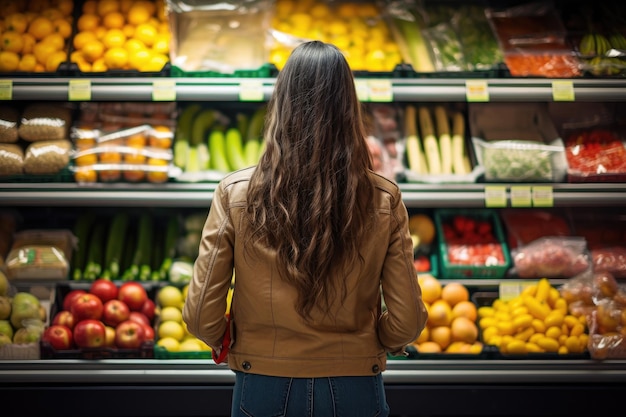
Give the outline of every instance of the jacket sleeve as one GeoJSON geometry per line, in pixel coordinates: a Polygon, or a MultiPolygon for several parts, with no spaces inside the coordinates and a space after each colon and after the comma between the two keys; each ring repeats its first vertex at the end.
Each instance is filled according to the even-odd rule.
{"type": "Polygon", "coordinates": [[[404,354],[406,345],[414,341],[425,327],[428,314],[423,301],[413,261],[413,248],[408,225],[408,213],[398,190],[394,197],[391,209],[391,232],[389,244],[382,272],[381,282],[384,300],[387,310],[382,313],[379,319],[379,337],[380,341],[387,351],[394,355],[404,354]]]}
{"type": "Polygon", "coordinates": [[[194,264],[193,275],[188,287],[188,292],[183,309],[183,317],[189,332],[206,343],[214,350],[219,349],[226,329],[225,313],[227,302],[227,296],[233,273],[234,228],[229,215],[227,194],[221,182],[215,191],[213,200],[202,233],[198,256],[194,264]]]}

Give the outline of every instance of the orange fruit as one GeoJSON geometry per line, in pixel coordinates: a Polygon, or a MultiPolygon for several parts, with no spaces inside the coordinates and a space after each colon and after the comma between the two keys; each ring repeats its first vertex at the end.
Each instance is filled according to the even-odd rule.
{"type": "Polygon", "coordinates": [[[436,301],[441,298],[442,285],[436,278],[431,275],[424,274],[418,277],[418,282],[421,288],[422,294],[422,298],[425,302],[430,304],[436,301]]]}
{"type": "Polygon", "coordinates": [[[127,169],[123,171],[123,176],[126,181],[133,182],[139,182],[144,180],[146,176],[146,172],[144,170],[140,169],[127,169]]]}
{"type": "Polygon", "coordinates": [[[74,177],[75,181],[79,183],[90,183],[97,182],[97,174],[95,170],[91,169],[80,169],[75,172],[74,177]]]}
{"type": "Polygon", "coordinates": [[[430,338],[430,331],[428,327],[425,327],[420,334],[417,339],[412,343],[417,344],[419,344],[428,341],[430,338]]]}
{"type": "Polygon", "coordinates": [[[47,8],[43,10],[42,10],[40,14],[41,16],[45,17],[51,21],[53,21],[57,19],[61,19],[65,17],[64,15],[59,9],[55,8],[47,8]]]}
{"type": "MultiPolygon", "coordinates": [[[[145,146],[147,141],[146,137],[143,133],[141,134],[135,134],[130,136],[126,138],[126,145],[130,147],[141,148],[145,146]]],[[[130,153],[125,155],[125,159],[129,162],[137,163],[141,163],[145,162],[145,156],[138,153],[130,153]]]]}
{"type": "Polygon", "coordinates": [[[58,68],[60,64],[67,61],[67,53],[64,51],[55,51],[47,58],[45,66],[46,67],[46,71],[51,72],[55,72],[58,68]]]}
{"type": "Polygon", "coordinates": [[[36,57],[32,54],[24,54],[21,58],[18,65],[18,71],[30,72],[34,72],[37,61],[36,57]]]}
{"type": "Polygon", "coordinates": [[[463,317],[467,318],[472,321],[475,322],[477,318],[477,309],[475,305],[470,301],[461,301],[454,305],[452,309],[452,314],[454,318],[459,317],[463,317]]]}
{"type": "Polygon", "coordinates": [[[128,38],[124,45],[124,48],[130,53],[133,51],[141,50],[146,48],[145,44],[143,44],[140,40],[132,38],[128,38]]]}
{"type": "Polygon", "coordinates": [[[95,31],[96,28],[100,26],[101,17],[95,14],[86,13],[80,16],[77,21],[77,28],[79,32],[88,31],[95,31]]]}
{"type": "Polygon", "coordinates": [[[111,29],[120,29],[124,27],[125,23],[125,19],[123,14],[119,12],[110,12],[103,17],[103,24],[106,28],[111,29]]]}
{"type": "Polygon", "coordinates": [[[0,54],[0,72],[12,72],[17,70],[19,66],[20,59],[17,53],[10,51],[2,51],[0,54]]]}
{"type": "Polygon", "coordinates": [[[38,42],[40,43],[35,44],[33,48],[33,53],[37,59],[38,63],[45,67],[49,56],[57,51],[54,45],[48,43],[42,42],[38,42]]]}
{"type": "Polygon", "coordinates": [[[152,52],[146,49],[136,49],[134,50],[129,50],[128,55],[128,59],[129,67],[132,69],[140,70],[150,59],[152,56],[152,52]]]}
{"type": "Polygon", "coordinates": [[[147,22],[150,18],[152,16],[148,8],[146,8],[143,2],[137,2],[132,5],[128,11],[127,15],[128,19],[128,22],[134,25],[139,25],[147,22]]]}
{"type": "Polygon", "coordinates": [[[57,33],[51,33],[41,40],[41,42],[49,43],[53,45],[56,49],[57,50],[61,50],[65,48],[65,40],[61,34],[57,33]]]}
{"type": "Polygon", "coordinates": [[[157,31],[155,27],[151,25],[146,23],[142,23],[136,27],[134,37],[142,41],[145,45],[150,47],[153,45],[157,31]]]}
{"type": "Polygon", "coordinates": [[[149,60],[145,65],[141,66],[139,70],[143,72],[158,72],[162,70],[167,62],[169,62],[169,57],[163,54],[153,53],[149,60]]]}
{"type": "Polygon", "coordinates": [[[169,127],[165,126],[157,125],[158,126],[153,126],[152,131],[149,135],[149,146],[164,149],[170,149],[172,144],[173,133],[169,127]]]}
{"type": "Polygon", "coordinates": [[[26,15],[22,13],[15,13],[7,16],[4,20],[4,26],[5,30],[12,31],[16,32],[20,34],[25,33],[28,26],[28,21],[26,15]]]}
{"type": "Polygon", "coordinates": [[[92,42],[97,41],[97,38],[94,32],[90,31],[81,31],[74,36],[73,41],[73,45],[75,49],[80,50],[86,45],[92,42]]]}
{"type": "Polygon", "coordinates": [[[128,52],[124,48],[120,47],[114,47],[107,50],[104,55],[104,59],[106,66],[110,69],[124,69],[128,63],[128,52]]]}
{"type": "Polygon", "coordinates": [[[427,322],[429,326],[433,327],[438,326],[449,326],[452,320],[452,314],[451,309],[449,305],[446,301],[438,300],[432,303],[428,312],[428,318],[427,322]]]}
{"type": "Polygon", "coordinates": [[[105,52],[105,47],[103,43],[97,40],[93,40],[83,46],[80,51],[81,51],[84,58],[87,62],[93,63],[98,59],[102,57],[105,52]]]}
{"type": "Polygon", "coordinates": [[[61,11],[64,16],[68,16],[72,15],[74,8],[74,1],[72,0],[58,0],[54,3],[56,3],[56,8],[57,8],[61,11]]]}
{"type": "Polygon", "coordinates": [[[428,341],[427,342],[419,343],[421,344],[417,345],[417,349],[419,353],[440,353],[442,352],[441,348],[436,342],[428,341]]]}
{"type": "Polygon", "coordinates": [[[28,31],[36,40],[40,40],[44,38],[48,35],[54,32],[55,29],[53,23],[48,19],[44,17],[37,17],[28,25],[28,31]]]}
{"type": "Polygon", "coordinates": [[[21,52],[23,55],[26,54],[31,54],[33,51],[34,46],[37,42],[35,38],[31,35],[27,33],[23,33],[25,34],[22,34],[23,47],[21,52]]]}
{"type": "Polygon", "coordinates": [[[45,66],[42,64],[38,62],[35,66],[35,72],[45,72],[45,66]]]}
{"type": "Polygon", "coordinates": [[[53,21],[53,25],[56,33],[58,33],[65,39],[69,38],[71,36],[72,32],[72,27],[70,23],[66,20],[63,18],[61,19],[57,19],[53,21]]]}
{"type": "Polygon", "coordinates": [[[82,10],[83,14],[97,14],[97,3],[99,3],[95,0],[87,0],[83,3],[82,10]]]}
{"type": "Polygon", "coordinates": [[[98,1],[97,2],[97,12],[99,16],[103,17],[107,14],[113,12],[118,12],[119,10],[119,2],[116,0],[100,0],[98,1]]]}
{"type": "Polygon", "coordinates": [[[105,63],[104,58],[100,58],[93,62],[92,65],[91,71],[96,72],[104,72],[108,70],[108,68],[105,63]]]}
{"type": "Polygon", "coordinates": [[[156,158],[148,158],[148,165],[152,166],[163,167],[163,170],[148,171],[147,176],[148,181],[155,183],[159,183],[166,182],[168,178],[167,168],[168,162],[167,160],[156,158]]]}
{"type": "Polygon", "coordinates": [[[441,297],[443,300],[447,301],[450,306],[453,307],[458,303],[462,301],[469,301],[469,292],[467,288],[462,284],[453,282],[447,284],[442,288],[441,297]]]}
{"type": "Polygon", "coordinates": [[[108,29],[102,40],[106,48],[122,47],[126,41],[126,37],[121,29],[108,29]]]}
{"type": "Polygon", "coordinates": [[[122,28],[123,33],[124,33],[127,38],[131,38],[134,36],[135,30],[135,26],[131,24],[125,24],[122,28]]]}
{"type": "Polygon", "coordinates": [[[166,33],[171,34],[169,23],[166,21],[164,22],[160,22],[157,27],[157,32],[160,33],[166,33]]]}
{"type": "Polygon", "coordinates": [[[81,167],[84,166],[88,166],[95,165],[98,161],[98,159],[95,153],[86,153],[75,158],[74,161],[76,165],[81,167]]]}
{"type": "Polygon", "coordinates": [[[98,40],[103,40],[108,31],[108,29],[103,26],[98,26],[100,27],[95,28],[94,32],[98,40]]]}
{"type": "Polygon", "coordinates": [[[131,7],[135,2],[135,0],[119,0],[119,4],[120,12],[127,14],[131,7]]]}
{"type": "Polygon", "coordinates": [[[478,334],[478,330],[476,324],[472,321],[464,317],[456,317],[452,322],[450,327],[451,329],[451,337],[453,341],[457,341],[464,342],[469,344],[473,344],[477,340],[478,334]]]}
{"type": "Polygon", "coordinates": [[[430,329],[430,340],[436,343],[440,346],[443,351],[448,347],[451,342],[451,330],[449,326],[437,326],[430,329]]]}
{"type": "Polygon", "coordinates": [[[428,215],[424,214],[416,214],[409,217],[409,229],[411,234],[415,234],[420,238],[420,242],[426,244],[430,244],[434,239],[436,231],[435,230],[435,226],[433,221],[428,215]]]}
{"type": "Polygon", "coordinates": [[[23,49],[24,43],[22,36],[18,32],[8,31],[1,34],[0,38],[1,48],[3,50],[17,53],[21,53],[23,49]]]}

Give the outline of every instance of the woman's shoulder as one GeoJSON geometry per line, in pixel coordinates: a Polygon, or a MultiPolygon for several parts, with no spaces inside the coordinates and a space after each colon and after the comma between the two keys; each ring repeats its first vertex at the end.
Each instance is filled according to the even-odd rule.
{"type": "Polygon", "coordinates": [[[399,186],[391,180],[375,172],[370,170],[368,171],[369,177],[373,184],[375,189],[381,192],[387,193],[393,196],[398,195],[400,192],[399,186]]]}
{"type": "Polygon", "coordinates": [[[229,173],[220,181],[220,185],[224,188],[227,188],[233,185],[244,182],[244,183],[249,182],[253,172],[254,172],[255,166],[253,166],[246,168],[242,169],[229,173]]]}

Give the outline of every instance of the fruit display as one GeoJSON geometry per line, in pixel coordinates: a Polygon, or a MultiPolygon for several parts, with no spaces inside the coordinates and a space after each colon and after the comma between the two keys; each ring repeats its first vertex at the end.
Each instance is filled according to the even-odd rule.
{"type": "Polygon", "coordinates": [[[135,183],[139,182],[162,183],[176,175],[173,159],[172,145],[174,137],[176,114],[175,103],[96,103],[88,102],[81,105],[80,114],[70,132],[74,146],[72,171],[76,182],[82,183],[127,181],[135,183]]]}
{"type": "Polygon", "coordinates": [[[186,325],[182,319],[182,310],[187,293],[187,286],[180,287],[172,285],[168,285],[161,288],[157,293],[158,319],[156,326],[156,331],[157,337],[156,346],[164,349],[169,353],[178,355],[174,357],[184,357],[186,352],[191,357],[197,357],[201,356],[210,357],[211,348],[205,343],[194,336],[188,333],[186,325]]]}
{"type": "Polygon", "coordinates": [[[589,337],[588,346],[591,356],[595,359],[620,358],[626,358],[626,287],[615,279],[612,273],[606,272],[596,272],[588,275],[577,277],[565,283],[559,290],[562,297],[567,300],[569,313],[583,320],[589,326],[589,337]]]}
{"type": "Polygon", "coordinates": [[[0,72],[20,72],[53,73],[57,71],[62,63],[67,62],[68,56],[69,43],[73,32],[73,20],[74,0],[33,0],[23,1],[3,0],[0,4],[0,72]]]}
{"type": "Polygon", "coordinates": [[[622,182],[626,177],[626,149],[621,136],[614,128],[599,128],[583,129],[568,133],[565,139],[565,154],[568,165],[568,181],[573,182],[597,181],[608,182],[622,182]]]}
{"type": "Polygon", "coordinates": [[[425,328],[420,335],[413,343],[418,353],[478,354],[482,352],[483,343],[478,340],[478,328],[476,324],[477,314],[477,306],[470,300],[469,291],[463,284],[452,282],[442,285],[438,279],[428,274],[418,276],[418,281],[422,290],[422,296],[428,312],[428,320],[425,328]]]}
{"type": "Polygon", "coordinates": [[[110,216],[99,215],[92,211],[86,211],[75,218],[74,231],[77,241],[77,248],[72,263],[70,274],[71,279],[93,281],[99,278],[127,281],[164,281],[168,279],[169,271],[176,256],[176,247],[180,233],[180,218],[175,214],[156,215],[146,211],[131,213],[122,210],[110,216]]]}
{"type": "Polygon", "coordinates": [[[435,241],[436,237],[436,230],[434,222],[431,215],[424,213],[416,213],[409,216],[409,229],[413,245],[414,255],[414,264],[418,273],[423,273],[432,271],[433,265],[431,261],[432,245],[435,241]]]}
{"type": "Polygon", "coordinates": [[[184,171],[176,177],[178,181],[191,182],[213,180],[219,180],[227,173],[254,165],[258,162],[263,148],[262,132],[266,110],[266,105],[261,105],[249,111],[242,110],[236,111],[232,114],[226,114],[214,108],[206,108],[196,103],[191,103],[181,109],[174,139],[174,165],[184,171]]]}
{"type": "Polygon", "coordinates": [[[50,324],[44,331],[42,337],[42,358],[75,358],[94,359],[110,357],[151,357],[153,343],[155,336],[153,326],[156,309],[155,303],[151,297],[153,289],[137,282],[117,283],[100,277],[89,284],[79,286],[75,285],[61,284],[57,285],[57,300],[52,311],[50,324]]]}
{"type": "Polygon", "coordinates": [[[141,72],[160,72],[169,61],[169,54],[171,35],[165,12],[164,0],[140,0],[132,1],[110,0],[88,0],[83,2],[76,23],[76,32],[72,39],[72,51],[69,58],[72,63],[76,64],[80,71],[86,73],[99,73],[114,70],[133,70],[141,72]]]}
{"type": "Polygon", "coordinates": [[[381,16],[381,10],[375,2],[367,2],[345,1],[331,2],[320,0],[305,1],[277,0],[275,4],[272,25],[273,44],[270,51],[269,62],[274,64],[280,71],[294,46],[305,40],[315,39],[334,44],[342,51],[353,70],[374,72],[391,71],[403,61],[400,50],[387,23],[381,16]]]}
{"type": "Polygon", "coordinates": [[[517,295],[505,298],[497,298],[489,300],[478,308],[478,323],[483,344],[497,347],[500,353],[507,355],[523,355],[535,353],[546,353],[563,355],[572,354],[582,354],[587,351],[589,336],[586,332],[586,321],[584,316],[571,314],[569,307],[568,298],[564,297],[558,289],[552,285],[548,279],[544,278],[535,282],[531,282],[517,295]]]}

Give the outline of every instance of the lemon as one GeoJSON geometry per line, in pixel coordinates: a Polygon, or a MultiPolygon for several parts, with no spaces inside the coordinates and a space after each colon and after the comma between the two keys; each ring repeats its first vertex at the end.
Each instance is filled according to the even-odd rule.
{"type": "Polygon", "coordinates": [[[178,341],[182,341],[185,335],[185,331],[181,323],[171,320],[166,321],[162,321],[158,327],[158,334],[159,338],[163,338],[170,337],[178,341]]]}
{"type": "Polygon", "coordinates": [[[160,289],[157,295],[157,299],[158,303],[162,308],[170,306],[174,307],[178,307],[184,301],[182,291],[178,287],[171,285],[167,285],[160,289]]]}
{"type": "Polygon", "coordinates": [[[162,321],[174,321],[180,323],[182,322],[182,314],[181,310],[176,307],[170,306],[169,306],[162,308],[160,316],[162,321]]]}
{"type": "Polygon", "coordinates": [[[179,351],[180,345],[179,341],[171,337],[166,337],[159,339],[157,342],[157,346],[163,347],[167,350],[173,352],[179,351]]]}
{"type": "Polygon", "coordinates": [[[200,341],[198,340],[199,339],[189,338],[180,343],[179,347],[179,351],[190,352],[197,352],[203,350],[200,341]]]}
{"type": "Polygon", "coordinates": [[[186,284],[183,288],[182,290],[183,300],[186,300],[188,293],[189,288],[189,284],[186,284]]]}

